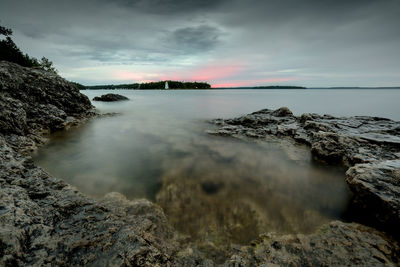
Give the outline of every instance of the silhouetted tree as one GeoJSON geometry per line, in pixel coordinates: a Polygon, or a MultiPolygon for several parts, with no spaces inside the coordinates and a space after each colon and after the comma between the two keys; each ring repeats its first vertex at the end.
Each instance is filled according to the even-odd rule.
{"type": "Polygon", "coordinates": [[[0,25],[0,35],[3,35],[8,36],[12,35],[12,30],[8,28],[6,28],[0,25]]]}
{"type": "Polygon", "coordinates": [[[15,63],[25,67],[38,67],[47,71],[55,73],[57,72],[53,65],[51,61],[44,57],[39,61],[35,57],[30,57],[26,54],[21,51],[10,37],[13,33],[11,29],[5,27],[0,25],[0,36],[6,37],[2,40],[0,40],[0,60],[3,60],[15,63]]]}
{"type": "Polygon", "coordinates": [[[46,57],[42,57],[39,63],[39,67],[45,70],[53,73],[57,73],[57,71],[53,65],[53,62],[52,62],[48,59],[46,57]]]}
{"type": "Polygon", "coordinates": [[[70,83],[74,85],[77,89],[81,90],[85,90],[86,88],[87,87],[81,84],[76,82],[70,81],[70,83]]]}

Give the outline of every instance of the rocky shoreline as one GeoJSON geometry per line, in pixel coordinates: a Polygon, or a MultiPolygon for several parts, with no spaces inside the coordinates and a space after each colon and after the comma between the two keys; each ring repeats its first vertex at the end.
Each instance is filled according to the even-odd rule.
{"type": "Polygon", "coordinates": [[[356,211],[372,224],[381,228],[399,238],[400,212],[400,123],[382,118],[357,116],[359,117],[337,118],[328,115],[304,114],[300,117],[294,116],[288,108],[281,108],[277,110],[262,110],[236,119],[220,120],[212,121],[221,127],[215,131],[209,133],[226,136],[232,136],[240,138],[246,137],[262,139],[268,137],[287,138],[299,143],[307,144],[315,158],[330,163],[339,163],[349,167],[346,181],[354,195],[353,204],[356,211]]]}
{"type": "Polygon", "coordinates": [[[162,265],[169,262],[174,247],[174,233],[167,223],[165,216],[159,207],[146,200],[128,201],[122,194],[110,193],[101,200],[94,200],[82,194],[62,180],[52,177],[39,167],[35,166],[29,154],[46,142],[48,135],[54,131],[67,129],[72,126],[80,124],[97,115],[93,109],[89,99],[67,81],[56,75],[37,69],[25,68],[15,64],[3,61],[0,64],[0,186],[0,266],[87,266],[162,265]]]}
{"type": "Polygon", "coordinates": [[[285,138],[310,145],[313,154],[318,158],[330,162],[338,162],[350,167],[347,173],[347,181],[355,196],[354,203],[366,220],[374,220],[377,229],[356,223],[333,222],[322,227],[312,235],[278,235],[269,233],[263,234],[248,245],[234,245],[226,252],[227,258],[216,261],[202,253],[195,243],[190,243],[169,225],[163,209],[147,200],[130,201],[120,194],[112,193],[97,201],[82,194],[62,180],[52,177],[32,162],[29,153],[45,141],[48,134],[83,122],[96,115],[88,98],[80,93],[73,85],[56,75],[35,69],[24,68],[11,63],[0,62],[0,262],[1,266],[211,266],[217,265],[227,266],[344,266],[398,266],[400,256],[400,248],[397,242],[398,234],[396,226],[399,222],[399,178],[400,124],[389,120],[369,117],[341,118],[311,114],[295,117],[286,107],[275,111],[265,110],[235,119],[212,121],[220,127],[211,134],[232,136],[240,138],[285,138]]]}

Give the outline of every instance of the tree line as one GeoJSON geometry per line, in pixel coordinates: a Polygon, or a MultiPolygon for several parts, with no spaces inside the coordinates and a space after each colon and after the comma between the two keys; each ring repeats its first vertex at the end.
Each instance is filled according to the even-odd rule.
{"type": "Polygon", "coordinates": [[[102,89],[136,89],[140,90],[157,89],[165,89],[165,82],[168,82],[169,89],[210,89],[211,85],[205,82],[189,82],[175,81],[167,80],[169,81],[164,81],[144,83],[121,84],[115,85],[106,85],[86,86],[78,84],[76,86],[81,89],[89,89],[93,90],[102,89]]]}

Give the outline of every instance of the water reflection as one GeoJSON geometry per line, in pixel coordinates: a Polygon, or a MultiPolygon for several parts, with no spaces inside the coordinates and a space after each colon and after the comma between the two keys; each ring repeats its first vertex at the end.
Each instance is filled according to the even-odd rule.
{"type": "Polygon", "coordinates": [[[101,197],[109,192],[116,191],[122,193],[131,199],[144,197],[156,201],[164,210],[170,222],[182,233],[199,242],[205,251],[208,246],[228,246],[232,243],[246,243],[264,232],[292,233],[296,232],[307,233],[324,223],[341,217],[347,206],[349,194],[345,183],[344,169],[326,166],[313,161],[308,148],[281,141],[266,142],[247,141],[207,135],[204,130],[214,127],[203,120],[225,108],[225,115],[232,106],[221,104],[216,110],[203,110],[200,103],[195,107],[192,98],[152,94],[150,98],[143,95],[137,97],[131,96],[132,101],[117,103],[95,103],[102,112],[122,112],[120,116],[98,118],[78,128],[54,134],[49,144],[35,156],[35,161],[55,176],[61,177],[81,191],[95,197],[101,197]]]}

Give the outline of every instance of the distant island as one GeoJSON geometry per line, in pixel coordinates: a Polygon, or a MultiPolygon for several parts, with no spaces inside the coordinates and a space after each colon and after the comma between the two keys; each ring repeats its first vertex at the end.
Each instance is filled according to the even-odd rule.
{"type": "Polygon", "coordinates": [[[121,84],[115,85],[114,84],[108,85],[104,85],[86,86],[78,83],[72,82],[77,88],[83,90],[88,89],[88,90],[111,89],[133,89],[140,90],[163,89],[211,89],[211,85],[205,82],[188,82],[176,81],[166,80],[168,81],[163,81],[144,83],[121,84]],[[165,88],[167,84],[168,88],[165,88]]]}

